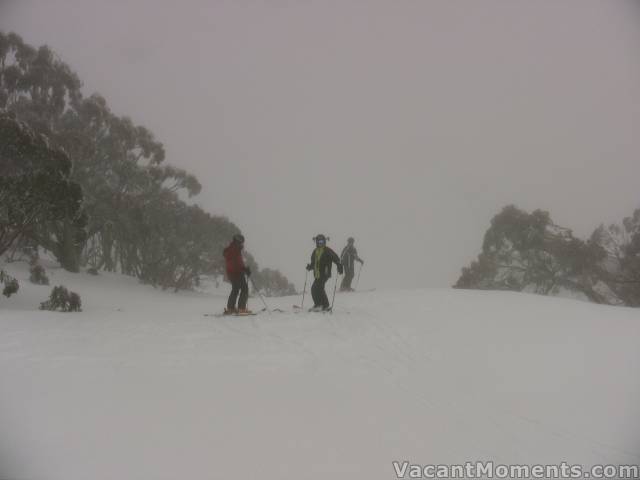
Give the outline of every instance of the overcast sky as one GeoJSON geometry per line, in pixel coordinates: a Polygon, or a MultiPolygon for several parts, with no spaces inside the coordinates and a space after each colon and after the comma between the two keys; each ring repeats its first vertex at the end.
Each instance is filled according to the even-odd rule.
{"type": "Polygon", "coordinates": [[[167,149],[167,161],[195,173],[204,187],[196,202],[213,213],[227,215],[247,234],[247,246],[262,266],[279,268],[301,289],[314,233],[330,235],[329,245],[339,250],[352,235],[366,264],[360,286],[448,286],[478,253],[491,217],[507,204],[550,210],[553,220],[586,237],[599,223],[618,221],[640,205],[640,2],[575,0],[556,1],[356,0],[283,1],[145,0],[0,0],[0,30],[17,32],[30,45],[48,44],[81,76],[86,94],[102,93],[114,111],[150,128],[167,149]]]}

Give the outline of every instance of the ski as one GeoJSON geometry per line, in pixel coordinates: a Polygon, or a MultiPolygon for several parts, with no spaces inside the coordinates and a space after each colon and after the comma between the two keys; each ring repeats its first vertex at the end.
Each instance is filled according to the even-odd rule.
{"type": "Polygon", "coordinates": [[[260,312],[275,313],[286,313],[286,311],[282,309],[278,308],[276,308],[268,310],[265,308],[264,308],[260,310],[260,312]]]}
{"type": "Polygon", "coordinates": [[[255,316],[261,313],[287,313],[287,311],[279,308],[268,310],[264,308],[256,312],[246,313],[234,313],[230,314],[222,313],[208,313],[202,314],[206,317],[214,317],[218,318],[223,317],[238,317],[251,316],[255,316]]]}
{"type": "Polygon", "coordinates": [[[249,313],[234,313],[230,314],[224,313],[205,313],[204,316],[207,317],[214,317],[218,318],[223,317],[237,317],[254,316],[258,314],[257,312],[253,312],[249,313]]]}
{"type": "Polygon", "coordinates": [[[348,293],[346,294],[355,293],[361,293],[372,292],[376,290],[376,288],[369,288],[371,289],[355,290],[346,290],[338,291],[338,293],[343,294],[348,293]]]}
{"type": "Polygon", "coordinates": [[[294,312],[297,313],[323,313],[327,314],[328,313],[332,313],[332,309],[330,308],[326,310],[316,310],[310,309],[304,310],[304,309],[297,305],[293,305],[294,312]]]}

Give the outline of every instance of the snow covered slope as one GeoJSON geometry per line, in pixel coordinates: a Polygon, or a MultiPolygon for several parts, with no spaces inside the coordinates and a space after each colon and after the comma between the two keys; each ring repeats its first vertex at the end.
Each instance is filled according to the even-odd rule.
{"type": "MultiPolygon", "coordinates": [[[[224,297],[192,293],[175,294],[158,291],[118,275],[91,276],[50,270],[52,285],[63,284],[81,294],[85,311],[76,315],[36,311],[51,289],[28,284],[26,269],[13,264],[8,267],[22,281],[20,295],[0,301],[0,479],[58,480],[271,479],[394,479],[393,460],[426,464],[489,460],[504,463],[539,463],[623,464],[640,463],[640,311],[523,294],[447,290],[383,291],[337,295],[335,315],[285,313],[242,318],[210,318],[202,314],[223,309],[224,297]]],[[[299,298],[270,299],[271,306],[289,309],[299,298]]],[[[259,299],[251,299],[251,307],[260,308],[259,299]]]]}

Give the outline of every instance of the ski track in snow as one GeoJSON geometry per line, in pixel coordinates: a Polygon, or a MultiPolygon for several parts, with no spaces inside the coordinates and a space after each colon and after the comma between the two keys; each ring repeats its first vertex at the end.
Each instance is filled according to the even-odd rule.
{"type": "MultiPolygon", "coordinates": [[[[221,311],[225,302],[224,291],[211,294],[159,292],[117,275],[86,276],[53,271],[52,285],[62,283],[81,294],[86,311],[76,315],[35,311],[50,289],[28,284],[26,269],[17,264],[8,266],[23,283],[20,295],[2,301],[0,312],[0,478],[28,480],[222,478],[394,479],[392,460],[439,463],[490,460],[500,463],[638,463],[640,442],[639,311],[522,294],[444,290],[380,291],[338,294],[334,315],[290,311],[245,317],[204,317],[205,312],[221,311]]],[[[287,308],[299,298],[268,299],[271,308],[287,308]]]]}

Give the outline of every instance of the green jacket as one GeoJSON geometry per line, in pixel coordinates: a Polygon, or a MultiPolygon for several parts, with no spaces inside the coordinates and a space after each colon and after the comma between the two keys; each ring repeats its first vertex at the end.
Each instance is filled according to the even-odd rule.
{"type": "Polygon", "coordinates": [[[342,272],[342,265],[338,256],[332,249],[326,246],[318,247],[314,249],[311,255],[311,262],[307,269],[314,271],[314,278],[319,279],[319,278],[326,279],[331,278],[332,267],[332,263],[336,264],[339,272],[342,272]]]}

